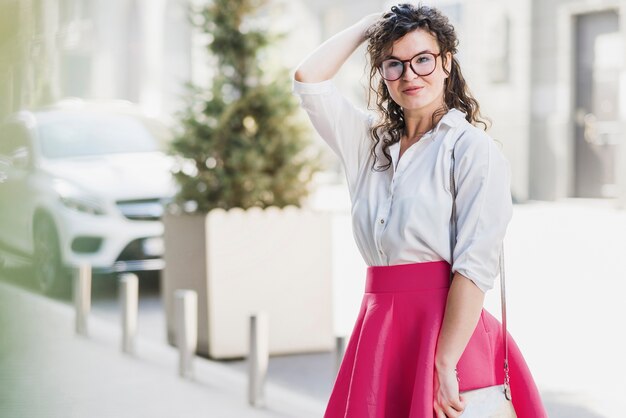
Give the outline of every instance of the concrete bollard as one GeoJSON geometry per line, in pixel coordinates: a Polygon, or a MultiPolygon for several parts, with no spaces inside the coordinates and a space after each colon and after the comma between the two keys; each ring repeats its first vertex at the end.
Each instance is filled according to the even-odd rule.
{"type": "Polygon", "coordinates": [[[197,347],[197,329],[198,325],[197,314],[197,293],[192,290],[176,290],[175,295],[175,306],[176,342],[179,352],[179,375],[183,377],[190,378],[194,378],[193,361],[197,347]]]}
{"type": "Polygon", "coordinates": [[[335,336],[335,346],[334,355],[335,365],[334,369],[335,373],[335,377],[337,375],[345,352],[346,344],[346,336],[335,336]]]}
{"type": "Polygon", "coordinates": [[[122,311],[121,319],[122,321],[122,351],[129,354],[135,354],[136,348],[137,323],[138,311],[138,279],[137,275],[130,273],[121,274],[119,279],[120,289],[120,303],[122,311]]]}
{"type": "Polygon", "coordinates": [[[85,264],[78,267],[73,270],[73,296],[76,314],[75,321],[75,329],[77,334],[87,336],[88,334],[88,317],[91,306],[91,286],[92,276],[91,265],[85,264]]]}
{"type": "Polygon", "coordinates": [[[248,359],[249,375],[248,394],[249,404],[255,407],[261,407],[265,406],[265,389],[264,389],[269,360],[269,321],[267,313],[263,312],[259,312],[250,316],[250,324],[249,355],[248,359]]]}

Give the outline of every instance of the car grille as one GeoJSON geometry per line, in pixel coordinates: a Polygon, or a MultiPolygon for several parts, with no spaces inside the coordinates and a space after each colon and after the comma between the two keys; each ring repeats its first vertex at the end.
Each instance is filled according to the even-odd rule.
{"type": "Polygon", "coordinates": [[[127,218],[133,220],[143,220],[148,221],[161,219],[164,209],[165,201],[162,199],[153,199],[117,201],[117,206],[123,215],[127,218]]]}

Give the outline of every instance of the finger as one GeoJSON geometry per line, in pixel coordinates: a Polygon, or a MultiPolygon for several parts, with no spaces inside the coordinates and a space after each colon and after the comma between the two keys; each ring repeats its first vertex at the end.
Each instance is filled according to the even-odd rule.
{"type": "Polygon", "coordinates": [[[458,398],[454,398],[454,397],[449,401],[449,405],[451,406],[458,411],[463,411],[465,408],[465,402],[463,398],[462,400],[460,394],[458,398]]]}
{"type": "Polygon", "coordinates": [[[447,418],[445,413],[444,413],[442,409],[438,408],[436,410],[436,418],[447,418]]]}
{"type": "Polygon", "coordinates": [[[461,415],[462,411],[457,410],[451,406],[449,405],[448,405],[444,407],[445,416],[449,418],[457,418],[461,415]]]}
{"type": "Polygon", "coordinates": [[[467,405],[465,397],[463,395],[459,395],[459,402],[463,410],[464,409],[467,405]]]}

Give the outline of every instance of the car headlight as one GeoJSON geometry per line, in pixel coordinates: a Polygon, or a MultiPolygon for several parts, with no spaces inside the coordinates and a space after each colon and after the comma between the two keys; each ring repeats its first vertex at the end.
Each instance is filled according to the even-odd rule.
{"type": "Polygon", "coordinates": [[[81,212],[96,215],[103,215],[106,213],[105,206],[100,200],[87,194],[79,188],[65,181],[59,180],[54,181],[54,188],[58,194],[60,200],[66,207],[81,212]]]}
{"type": "Polygon", "coordinates": [[[85,200],[75,198],[67,197],[60,197],[61,202],[67,207],[78,211],[90,214],[97,215],[101,215],[105,214],[104,209],[96,203],[85,200]]]}

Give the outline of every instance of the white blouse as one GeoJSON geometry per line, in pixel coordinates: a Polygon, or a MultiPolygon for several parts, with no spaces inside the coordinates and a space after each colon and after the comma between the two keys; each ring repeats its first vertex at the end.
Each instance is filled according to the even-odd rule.
{"type": "MultiPolygon", "coordinates": [[[[452,271],[458,272],[471,280],[484,292],[492,288],[498,274],[500,246],[512,215],[512,200],[510,190],[510,165],[497,145],[485,132],[467,122],[463,112],[453,108],[441,118],[437,126],[408,148],[399,159],[399,142],[387,148],[392,158],[392,165],[387,171],[372,171],[372,165],[370,128],[375,121],[374,117],[357,108],[341,95],[331,80],[315,83],[302,83],[294,80],[293,92],[298,95],[316,130],[340,158],[345,170],[352,206],[352,226],[356,243],[367,265],[374,266],[445,260],[450,263],[450,221],[452,205],[450,182],[451,153],[455,142],[455,179],[457,191],[456,205],[458,229],[452,271]]],[[[379,144],[376,150],[378,157],[377,166],[388,163],[379,144]]]]}

